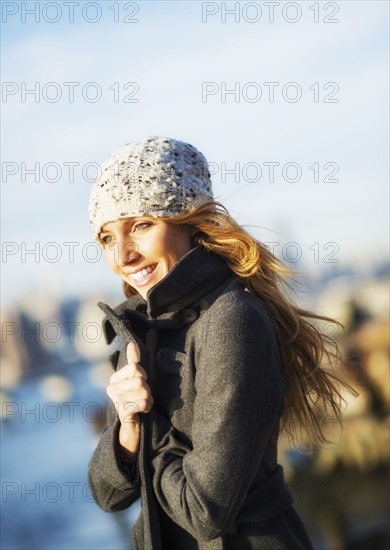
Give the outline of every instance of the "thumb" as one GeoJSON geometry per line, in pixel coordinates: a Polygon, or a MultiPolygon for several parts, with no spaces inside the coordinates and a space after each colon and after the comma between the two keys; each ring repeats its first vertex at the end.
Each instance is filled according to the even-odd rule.
{"type": "Polygon", "coordinates": [[[132,363],[138,363],[140,360],[140,354],[138,346],[133,342],[129,342],[127,346],[127,360],[129,364],[132,363]]]}

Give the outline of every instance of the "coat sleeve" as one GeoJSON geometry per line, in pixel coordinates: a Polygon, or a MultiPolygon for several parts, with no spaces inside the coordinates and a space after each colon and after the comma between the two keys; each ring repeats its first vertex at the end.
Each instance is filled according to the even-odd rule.
{"type": "Polygon", "coordinates": [[[140,496],[140,480],[137,461],[130,463],[126,463],[121,457],[119,451],[119,435],[120,421],[115,408],[111,401],[110,402],[107,417],[107,424],[89,463],[88,480],[92,495],[95,501],[104,511],[113,512],[127,508],[140,496]]]}
{"type": "Polygon", "coordinates": [[[180,439],[180,435],[163,415],[152,409],[152,447],[154,451],[152,462],[154,491],[160,504],[171,519],[198,539],[210,540],[234,529],[236,518],[245,501],[248,492],[261,462],[274,425],[279,419],[283,395],[286,385],[280,371],[279,357],[275,345],[275,337],[270,319],[260,306],[224,300],[206,313],[200,327],[201,332],[195,352],[196,377],[195,382],[196,395],[192,428],[192,444],[191,448],[180,439]]]}

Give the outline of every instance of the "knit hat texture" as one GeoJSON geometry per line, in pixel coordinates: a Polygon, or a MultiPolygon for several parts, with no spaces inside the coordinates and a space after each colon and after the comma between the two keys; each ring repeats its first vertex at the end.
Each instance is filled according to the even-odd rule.
{"type": "Polygon", "coordinates": [[[172,217],[192,210],[201,204],[213,198],[212,185],[206,157],[190,144],[166,137],[153,136],[132,144],[127,144],[113,152],[101,166],[99,174],[92,187],[89,202],[89,220],[92,226],[95,238],[97,238],[104,224],[124,218],[148,215],[155,217],[172,217]]]}

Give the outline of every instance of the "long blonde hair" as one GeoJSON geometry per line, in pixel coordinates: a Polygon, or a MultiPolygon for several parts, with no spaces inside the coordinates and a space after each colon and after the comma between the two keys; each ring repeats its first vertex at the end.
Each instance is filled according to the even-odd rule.
{"type": "MultiPolygon", "coordinates": [[[[233,272],[246,282],[246,286],[251,293],[262,301],[270,315],[275,328],[281,353],[283,373],[289,383],[284,398],[285,409],[282,419],[282,428],[291,441],[297,443],[308,436],[318,444],[329,442],[327,436],[327,424],[330,418],[332,423],[342,424],[342,391],[345,387],[355,395],[356,391],[344,381],[340,370],[342,363],[340,350],[336,340],[321,330],[320,323],[309,322],[308,318],[331,323],[343,328],[342,324],[331,318],[319,315],[302,309],[293,303],[286,290],[291,287],[292,282],[300,284],[296,277],[295,271],[276,258],[267,247],[253,237],[234,220],[223,205],[214,201],[208,201],[193,211],[170,218],[161,218],[172,224],[184,224],[191,227],[194,232],[194,242],[223,257],[233,272]]],[[[124,282],[124,290],[127,297],[131,297],[137,292],[124,282]]]]}

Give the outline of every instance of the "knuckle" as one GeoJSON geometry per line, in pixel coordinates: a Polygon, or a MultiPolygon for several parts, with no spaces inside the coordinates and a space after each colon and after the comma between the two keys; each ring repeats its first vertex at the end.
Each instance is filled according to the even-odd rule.
{"type": "Polygon", "coordinates": [[[150,406],[150,402],[149,404],[148,400],[144,399],[141,402],[141,407],[143,411],[148,411],[150,406]]]}
{"type": "Polygon", "coordinates": [[[143,378],[137,377],[136,376],[134,384],[136,389],[139,390],[143,388],[143,384],[142,379],[143,378]]]}
{"type": "Polygon", "coordinates": [[[149,391],[147,389],[143,389],[142,392],[142,399],[147,400],[149,400],[151,396],[149,391]]]}
{"type": "Polygon", "coordinates": [[[143,377],[145,381],[148,379],[148,375],[145,370],[141,367],[141,372],[143,377]]]}

